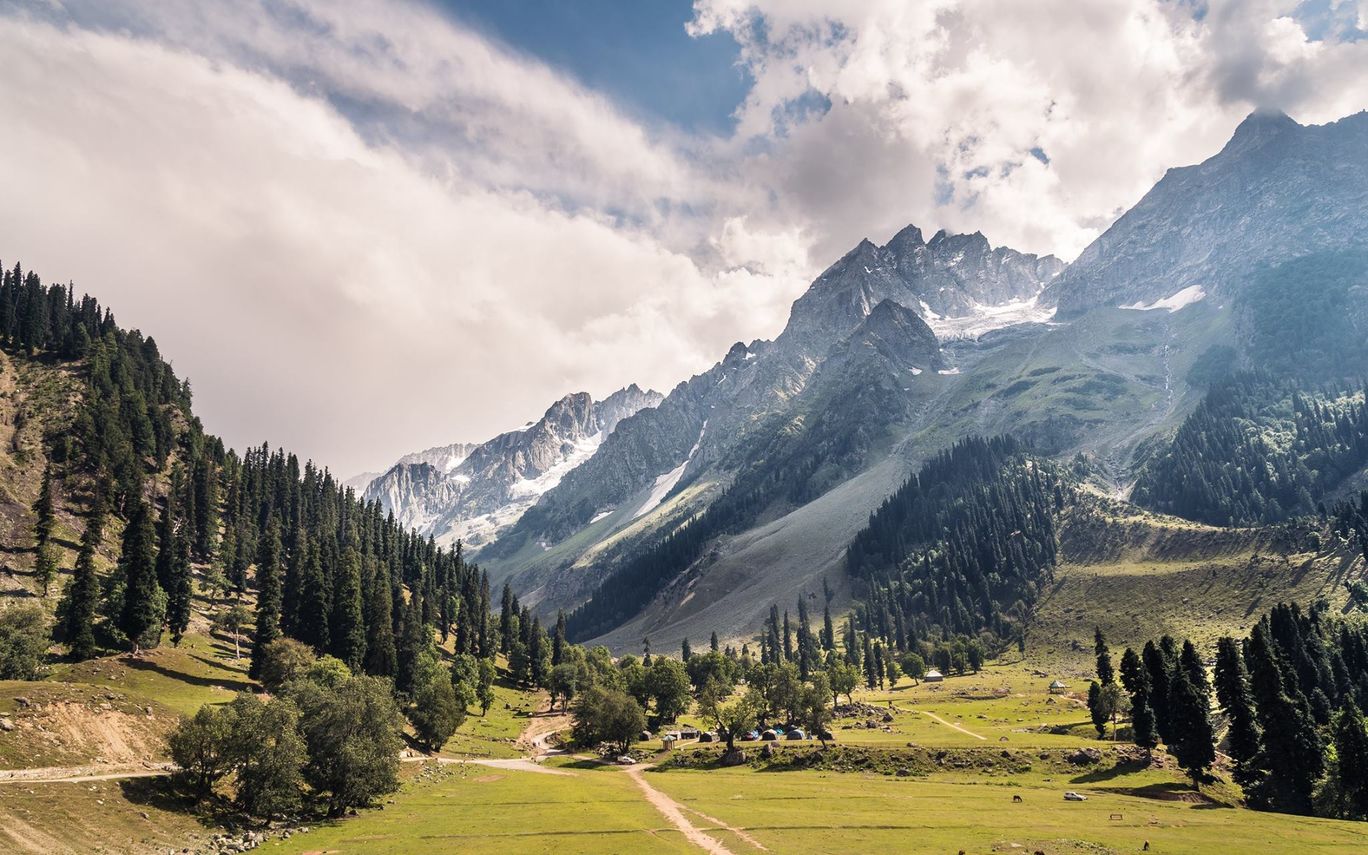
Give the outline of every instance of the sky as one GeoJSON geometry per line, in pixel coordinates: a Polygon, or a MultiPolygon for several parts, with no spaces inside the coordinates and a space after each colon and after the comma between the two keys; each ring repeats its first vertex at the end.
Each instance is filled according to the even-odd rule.
{"type": "Polygon", "coordinates": [[[0,196],[0,258],[99,296],[126,326],[143,329],[194,388],[196,413],[235,448],[269,440],[346,475],[383,468],[408,450],[481,439],[524,423],[570,391],[604,396],[632,382],[666,391],[720,358],[732,342],[774,337],[807,283],[863,237],[882,243],[903,226],[983,232],[993,244],[1072,259],[1167,170],[1213,155],[1251,110],[1280,109],[1306,124],[1329,121],[1368,108],[1368,0],[843,0],[619,0],[238,0],[12,0],[0,5],[0,196]]]}

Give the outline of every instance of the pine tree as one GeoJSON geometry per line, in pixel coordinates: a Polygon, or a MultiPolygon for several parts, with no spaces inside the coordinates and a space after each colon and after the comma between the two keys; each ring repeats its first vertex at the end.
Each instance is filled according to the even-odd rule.
{"type": "Polygon", "coordinates": [[[710,641],[710,651],[714,653],[719,653],[719,639],[715,630],[711,632],[710,641]]]}
{"type": "Polygon", "coordinates": [[[1095,628],[1095,645],[1096,667],[1099,681],[1102,686],[1110,685],[1114,682],[1115,676],[1108,646],[1100,628],[1095,628]]]}
{"type": "Polygon", "coordinates": [[[514,613],[512,602],[512,593],[509,585],[505,583],[502,593],[500,620],[499,625],[500,639],[499,652],[508,654],[513,638],[512,620],[514,613]]]}
{"type": "Polygon", "coordinates": [[[1271,641],[1266,620],[1254,626],[1245,653],[1257,720],[1263,735],[1262,748],[1257,761],[1261,776],[1260,784],[1247,794],[1252,805],[1291,813],[1306,814],[1311,813],[1313,789],[1323,770],[1323,748],[1309,704],[1298,688],[1295,675],[1283,660],[1271,641]]]}
{"type": "Polygon", "coordinates": [[[34,571],[35,578],[40,586],[42,598],[48,596],[51,584],[56,575],[58,560],[54,545],[50,541],[38,545],[34,571]]]}
{"type": "Polygon", "coordinates": [[[553,667],[561,664],[564,660],[565,649],[567,645],[566,632],[566,617],[563,610],[558,610],[555,630],[552,641],[552,663],[553,667]]]}
{"type": "Polygon", "coordinates": [[[1359,708],[1351,700],[1337,714],[1332,724],[1332,737],[1336,755],[1336,787],[1339,799],[1338,812],[1341,818],[1359,820],[1368,819],[1368,730],[1359,708]]]}
{"type": "Polygon", "coordinates": [[[256,581],[258,595],[252,653],[249,674],[253,679],[259,679],[267,648],[270,643],[281,637],[280,621],[282,602],[282,574],[281,555],[283,550],[278,520],[272,519],[268,526],[257,561],[256,581]]]}
{"type": "Polygon", "coordinates": [[[422,607],[416,596],[412,596],[404,610],[398,642],[396,678],[396,690],[407,697],[412,691],[419,658],[428,647],[428,639],[422,619],[422,607]]]}
{"type": "Polygon", "coordinates": [[[32,508],[35,515],[34,536],[36,547],[40,550],[49,543],[55,522],[54,511],[54,503],[51,461],[44,467],[39,493],[32,508]]]}
{"type": "MultiPolygon", "coordinates": [[[[376,676],[395,677],[398,670],[398,652],[393,630],[393,597],[389,576],[381,570],[372,573],[365,604],[367,632],[365,667],[366,673],[376,676]]],[[[410,651],[415,658],[422,651],[410,651]]]]}
{"type": "Polygon", "coordinates": [[[348,546],[343,552],[333,597],[329,636],[332,654],[345,663],[356,673],[361,672],[366,651],[366,639],[362,605],[360,558],[354,546],[348,546]]]}
{"type": "Polygon", "coordinates": [[[173,541],[174,559],[171,576],[173,586],[168,590],[167,625],[172,637],[173,645],[178,646],[188,628],[191,615],[192,599],[192,577],[190,533],[182,528],[173,541]]]}
{"type": "Polygon", "coordinates": [[[155,536],[148,506],[139,494],[132,498],[130,518],[124,532],[118,570],[123,580],[123,597],[118,617],[118,627],[127,639],[133,652],[157,646],[166,609],[166,595],[158,583],[156,572],[155,536]]]}
{"type": "Polygon", "coordinates": [[[96,644],[93,630],[99,597],[99,588],[94,565],[94,558],[102,540],[104,517],[102,502],[97,501],[87,520],[75,564],[73,575],[59,608],[60,626],[71,657],[79,662],[91,658],[96,654],[96,644]]]}
{"type": "Polygon", "coordinates": [[[1087,702],[1090,718],[1100,738],[1105,736],[1107,723],[1109,716],[1102,708],[1102,686],[1096,679],[1090,682],[1087,702]]]}
{"type": "Polygon", "coordinates": [[[829,601],[824,607],[823,627],[822,638],[822,645],[825,650],[830,651],[835,650],[835,643],[834,626],[831,614],[829,601]]]}
{"type": "Polygon", "coordinates": [[[330,649],[330,620],[332,611],[330,589],[325,577],[317,543],[309,542],[300,584],[301,598],[295,619],[294,633],[296,637],[312,646],[316,653],[321,654],[330,649]]]}
{"type": "Polygon", "coordinates": [[[1254,789],[1260,777],[1257,761],[1261,746],[1261,738],[1249,691],[1248,676],[1238,645],[1232,637],[1219,638],[1215,670],[1215,691],[1218,703],[1229,721],[1227,734],[1228,752],[1234,762],[1233,779],[1246,791],[1254,789]]]}
{"type": "Polygon", "coordinates": [[[1172,681],[1172,667],[1160,647],[1151,641],[1146,643],[1141,657],[1148,672],[1150,689],[1149,706],[1153,711],[1156,731],[1163,742],[1167,745],[1173,737],[1169,724],[1169,691],[1172,681]]]}
{"type": "Polygon", "coordinates": [[[1204,679],[1202,685],[1195,685],[1188,672],[1180,669],[1175,675],[1169,694],[1171,723],[1173,738],[1169,747],[1180,765],[1187,773],[1197,790],[1216,759],[1213,733],[1210,721],[1208,694],[1204,679]]]}
{"type": "Polygon", "coordinates": [[[687,636],[682,639],[681,646],[681,660],[687,663],[692,657],[692,649],[689,640],[687,636]]]}

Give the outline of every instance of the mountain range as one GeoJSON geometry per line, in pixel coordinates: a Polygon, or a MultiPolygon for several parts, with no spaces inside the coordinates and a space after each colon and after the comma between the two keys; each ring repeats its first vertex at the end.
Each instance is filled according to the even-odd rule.
{"type": "Polygon", "coordinates": [[[583,609],[572,625],[578,636],[630,648],[649,635],[659,646],[716,632],[732,638],[758,627],[771,602],[788,602],[825,587],[846,598],[845,550],[873,513],[924,460],[964,436],[1012,433],[1047,455],[1086,461],[1098,488],[1124,499],[1144,465],[1202,400],[1215,377],[1277,364],[1293,374],[1289,354],[1305,353],[1323,380],[1362,375],[1362,351],[1323,345],[1368,333],[1368,301],[1350,255],[1368,246],[1368,113],[1320,126],[1302,126],[1283,114],[1254,113],[1220,152],[1200,164],[1173,169],[1070,264],[992,245],[982,234],[924,236],[908,225],[882,246],[865,239],[825,270],[794,303],[787,325],[774,340],[735,344],[717,364],[661,396],[630,387],[597,406],[582,394],[558,401],[541,421],[475,448],[451,445],[402,461],[367,487],[365,494],[444,543],[461,537],[492,576],[541,612],[583,609]],[[1324,304],[1299,300],[1295,309],[1280,308],[1292,284],[1306,279],[1327,290],[1324,304]],[[686,528],[699,543],[665,560],[660,545],[686,528]]]}

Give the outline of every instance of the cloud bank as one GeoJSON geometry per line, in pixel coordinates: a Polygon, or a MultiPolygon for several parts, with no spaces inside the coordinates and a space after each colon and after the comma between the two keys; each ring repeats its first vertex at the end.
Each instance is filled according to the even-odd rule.
{"type": "Polygon", "coordinates": [[[97,293],[128,324],[148,330],[193,384],[206,425],[238,446],[270,439],[350,474],[426,445],[483,438],[533,417],[560,394],[582,389],[601,395],[632,381],[665,389],[717,359],[731,341],[774,336],[807,280],[862,236],[882,241],[905,223],[986,233],[993,242],[1071,257],[1164,172],[1212,154],[1252,107],[1279,107],[1305,123],[1330,120],[1368,105],[1368,49],[1360,5],[1332,2],[1313,20],[1285,1],[1169,3],[1147,0],[1036,3],[867,0],[842,4],[697,0],[693,32],[731,32],[754,83],[729,137],[693,135],[627,112],[560,72],[465,29],[427,5],[395,1],[103,2],[24,5],[0,15],[6,58],[0,76],[0,174],[2,257],[97,293]]]}

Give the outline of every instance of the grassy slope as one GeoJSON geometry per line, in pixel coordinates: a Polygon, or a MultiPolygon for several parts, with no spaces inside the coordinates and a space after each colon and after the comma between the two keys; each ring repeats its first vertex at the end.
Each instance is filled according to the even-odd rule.
{"type": "Polygon", "coordinates": [[[1298,546],[1285,544],[1268,531],[1220,529],[1145,512],[1103,499],[1067,516],[1061,534],[1063,563],[1056,570],[1054,584],[1043,593],[1027,637],[1027,657],[1035,666],[1079,675],[1091,669],[1093,630],[1100,626],[1115,651],[1167,634],[1211,646],[1221,635],[1244,635],[1261,615],[1278,602],[1310,603],[1322,597],[1338,609],[1346,602],[1344,582],[1365,576],[1364,561],[1351,550],[1300,551],[1298,546]]]}

